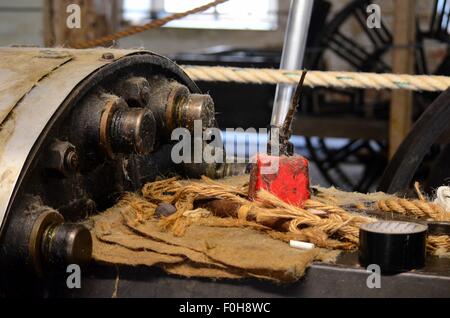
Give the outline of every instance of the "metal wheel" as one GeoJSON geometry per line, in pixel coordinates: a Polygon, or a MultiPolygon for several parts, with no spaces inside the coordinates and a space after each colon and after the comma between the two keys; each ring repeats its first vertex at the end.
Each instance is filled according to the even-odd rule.
{"type": "Polygon", "coordinates": [[[348,141],[336,147],[330,146],[329,141],[323,138],[311,137],[313,138],[306,138],[306,143],[312,159],[327,182],[331,184],[336,184],[336,180],[339,180],[339,187],[351,190],[358,189],[362,192],[367,192],[373,184],[383,172],[386,163],[385,150],[385,145],[375,141],[357,139],[348,141]],[[363,166],[361,169],[355,171],[355,165],[363,166]]]}
{"type": "MultiPolygon", "coordinates": [[[[393,46],[392,32],[382,19],[380,28],[369,29],[366,25],[368,14],[365,9],[372,1],[356,0],[349,4],[329,22],[322,35],[317,37],[317,41],[307,57],[307,68],[327,70],[326,60],[331,56],[338,66],[333,70],[345,70],[383,73],[392,71],[390,57],[393,46]],[[344,34],[351,27],[353,34],[362,34],[360,39],[354,39],[344,34]]],[[[355,130],[355,137],[343,143],[337,143],[322,138],[306,137],[306,144],[312,160],[314,161],[325,180],[330,184],[346,190],[366,192],[375,189],[381,174],[387,163],[387,136],[378,140],[360,140],[355,130]],[[351,164],[354,168],[348,169],[351,164]],[[356,167],[362,167],[359,171],[356,167]]],[[[303,115],[314,116],[326,116],[341,120],[388,120],[390,93],[386,91],[378,92],[369,90],[315,89],[305,99],[303,115]]],[[[449,72],[450,59],[448,55],[444,56],[438,65],[432,67],[426,57],[426,47],[431,39],[439,44],[448,41],[447,32],[443,32],[441,26],[445,15],[437,0],[429,30],[425,31],[418,28],[416,47],[416,74],[430,73],[445,74],[449,72]]],[[[436,96],[436,94],[416,94],[414,109],[414,118],[418,118],[436,96]]]]}
{"type": "MultiPolygon", "coordinates": [[[[444,142],[448,141],[445,137],[449,131],[450,111],[450,89],[443,93],[433,102],[416,122],[411,132],[401,145],[385,171],[380,183],[379,190],[389,193],[407,193],[411,182],[423,160],[440,138],[444,138],[444,142]]],[[[449,167],[450,149],[447,144],[433,165],[427,184],[429,189],[441,185],[448,183],[450,174],[449,167]]]]}

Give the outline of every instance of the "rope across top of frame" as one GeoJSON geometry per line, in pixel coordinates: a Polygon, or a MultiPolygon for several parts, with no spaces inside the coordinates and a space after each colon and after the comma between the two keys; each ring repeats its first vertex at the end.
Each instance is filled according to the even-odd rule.
{"type": "MultiPolygon", "coordinates": [[[[316,71],[309,71],[305,81],[304,85],[311,87],[359,88],[360,89],[381,89],[423,91],[430,91],[434,92],[443,91],[450,87],[450,77],[444,76],[370,73],[350,72],[316,71]]],[[[229,82],[261,84],[297,84],[303,71],[302,70],[292,71],[273,69],[262,69],[210,66],[183,66],[184,70],[193,80],[202,81],[229,82]]],[[[205,11],[211,8],[228,1],[229,0],[216,0],[202,6],[183,12],[174,14],[161,19],[157,19],[141,26],[133,26],[124,30],[96,39],[74,44],[72,48],[89,48],[103,45],[122,38],[149,30],[158,28],[172,21],[183,18],[187,16],[205,11]]]]}
{"type": "MultiPolygon", "coordinates": [[[[450,77],[446,76],[420,75],[413,75],[403,74],[348,72],[322,71],[309,71],[303,84],[310,87],[333,87],[342,88],[381,89],[423,91],[443,91],[450,87],[450,77]]],[[[261,84],[297,84],[303,71],[301,70],[292,71],[275,69],[223,67],[215,66],[202,66],[186,65],[182,68],[193,80],[202,81],[229,82],[261,84]]]]}

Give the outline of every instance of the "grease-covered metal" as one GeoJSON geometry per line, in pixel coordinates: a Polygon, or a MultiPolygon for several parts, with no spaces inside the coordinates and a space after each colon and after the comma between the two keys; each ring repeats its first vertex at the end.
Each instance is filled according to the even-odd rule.
{"type": "Polygon", "coordinates": [[[86,50],[10,48],[0,50],[0,55],[22,64],[8,69],[8,62],[0,62],[0,79],[10,82],[0,82],[0,110],[4,113],[0,128],[0,271],[17,271],[25,268],[44,273],[54,266],[60,266],[67,262],[82,263],[89,259],[92,244],[83,225],[71,225],[91,214],[110,207],[123,191],[135,191],[158,176],[175,172],[199,176],[211,172],[203,166],[190,168],[189,164],[177,165],[170,158],[172,145],[169,127],[191,127],[194,120],[203,120],[206,128],[215,123],[213,102],[209,96],[201,95],[197,87],[177,65],[166,58],[147,51],[102,49],[86,50]],[[169,93],[174,86],[182,88],[184,99],[171,101],[169,93]],[[39,222],[49,210],[61,216],[58,222],[39,222]],[[173,116],[167,118],[168,108],[173,109],[173,116]]]}
{"type": "MultiPolygon", "coordinates": [[[[89,50],[76,52],[76,57],[72,56],[75,50],[64,50],[65,55],[61,54],[59,49],[49,49],[45,50],[34,48],[5,48],[0,50],[0,80],[2,84],[0,92],[0,114],[3,118],[2,127],[2,135],[5,128],[10,131],[1,141],[0,150],[0,223],[2,223],[15,186],[27,158],[34,144],[55,112],[78,83],[97,69],[110,62],[98,59],[105,50],[89,50]],[[14,127],[11,129],[12,123],[14,119],[14,127]],[[51,55],[47,52],[57,52],[51,55]]],[[[117,51],[116,56],[120,57],[134,52],[126,51],[117,51]]]]}

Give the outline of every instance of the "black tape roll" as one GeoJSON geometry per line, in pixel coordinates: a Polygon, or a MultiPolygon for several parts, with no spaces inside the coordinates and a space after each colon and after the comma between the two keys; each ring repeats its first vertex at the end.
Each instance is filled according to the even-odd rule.
{"type": "Polygon", "coordinates": [[[436,221],[429,221],[431,222],[427,222],[428,228],[428,234],[431,235],[450,235],[450,222],[436,221]]]}
{"type": "Polygon", "coordinates": [[[417,223],[396,221],[381,221],[362,225],[360,229],[359,238],[359,256],[361,264],[366,267],[372,264],[379,265],[382,273],[395,273],[407,271],[424,267],[426,255],[426,239],[428,227],[425,225],[417,223]]]}

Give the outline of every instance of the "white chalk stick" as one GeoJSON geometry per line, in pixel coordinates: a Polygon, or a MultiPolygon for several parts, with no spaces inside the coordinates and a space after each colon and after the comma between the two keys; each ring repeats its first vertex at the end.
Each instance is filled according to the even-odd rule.
{"type": "Polygon", "coordinates": [[[303,242],[300,241],[290,240],[290,246],[294,248],[305,250],[310,250],[316,247],[315,246],[315,245],[311,243],[303,242]]]}

